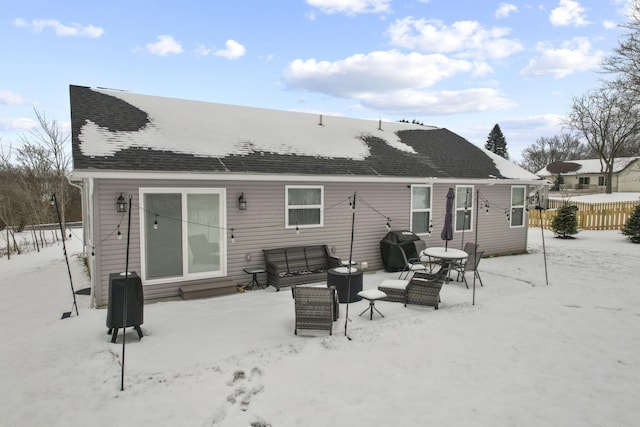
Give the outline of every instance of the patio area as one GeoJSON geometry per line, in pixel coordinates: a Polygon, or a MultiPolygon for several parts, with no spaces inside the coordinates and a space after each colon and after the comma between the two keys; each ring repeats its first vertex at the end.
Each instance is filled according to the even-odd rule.
{"type": "MultiPolygon", "coordinates": [[[[145,305],[143,330],[145,337],[139,344],[135,330],[127,328],[127,341],[137,348],[129,353],[128,366],[137,371],[150,372],[160,369],[172,360],[179,358],[186,364],[198,364],[210,361],[212,356],[222,359],[261,348],[285,345],[298,345],[310,337],[329,337],[328,331],[302,330],[294,336],[294,301],[289,286],[277,291],[272,286],[265,289],[256,288],[246,292],[226,296],[196,300],[159,302],[145,305]],[[211,341],[225,343],[215,350],[215,355],[210,354],[211,341]],[[192,334],[184,331],[198,331],[198,340],[194,343],[192,334]],[[183,352],[186,347],[192,349],[187,353],[183,352]]],[[[431,307],[384,301],[377,301],[376,306],[386,317],[375,316],[371,321],[368,314],[358,315],[369,306],[367,299],[349,303],[348,334],[355,338],[368,328],[378,328],[389,322],[395,322],[412,317],[437,316],[441,311],[472,305],[472,289],[467,289],[462,281],[455,280],[444,285],[441,292],[441,303],[438,312],[431,307]]],[[[515,280],[496,289],[488,273],[484,289],[477,283],[476,291],[477,303],[496,294],[502,295],[510,290],[516,292],[527,283],[515,280]]],[[[384,279],[398,279],[399,272],[374,271],[363,274],[363,290],[376,289],[384,279]]],[[[333,323],[333,338],[344,337],[347,304],[341,302],[338,319],[333,323]]],[[[97,313],[104,314],[104,310],[97,310],[97,313]]],[[[483,260],[489,265],[492,260],[483,260]]],[[[105,333],[104,340],[109,339],[105,333]]]]}
{"type": "MultiPolygon", "coordinates": [[[[120,391],[122,336],[112,345],[105,325],[107,309],[89,309],[89,296],[77,295],[80,315],[59,321],[61,313],[70,309],[69,279],[60,246],[0,263],[4,276],[0,312],[7,327],[1,345],[0,379],[11,386],[0,392],[0,405],[6,425],[33,426],[45,425],[122,426],[156,425],[237,426],[327,426],[387,425],[422,426],[427,422],[445,426],[634,425],[640,414],[635,398],[640,391],[640,357],[637,350],[639,296],[635,282],[640,245],[632,245],[616,232],[581,232],[577,240],[554,239],[546,232],[550,284],[546,286],[539,228],[529,232],[530,254],[482,259],[480,270],[485,287],[476,287],[476,305],[472,306],[472,291],[461,282],[450,282],[442,287],[440,309],[381,301],[375,304],[386,317],[359,315],[368,305],[366,299],[350,304],[348,330],[351,340],[344,337],[345,307],[343,303],[331,337],[326,331],[301,331],[294,336],[294,301],[288,287],[278,292],[271,288],[206,299],[145,304],[142,341],[131,327],[127,331],[124,391],[120,391]],[[616,263],[616,270],[602,267],[616,263]]],[[[377,271],[364,274],[363,289],[374,289],[383,280],[400,274],[377,271]]],[[[89,283],[78,257],[70,258],[76,290],[89,283]]],[[[79,249],[77,242],[70,242],[71,255],[79,249]]]]}

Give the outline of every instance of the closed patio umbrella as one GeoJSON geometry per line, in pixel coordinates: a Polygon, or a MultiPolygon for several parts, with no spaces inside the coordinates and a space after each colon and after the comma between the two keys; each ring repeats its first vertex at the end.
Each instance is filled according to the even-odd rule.
{"type": "Polygon", "coordinates": [[[442,228],[441,236],[442,240],[445,240],[445,250],[449,249],[448,248],[448,241],[453,239],[453,209],[455,196],[453,188],[449,188],[446,198],[447,198],[446,205],[446,209],[443,230],[442,228]]]}

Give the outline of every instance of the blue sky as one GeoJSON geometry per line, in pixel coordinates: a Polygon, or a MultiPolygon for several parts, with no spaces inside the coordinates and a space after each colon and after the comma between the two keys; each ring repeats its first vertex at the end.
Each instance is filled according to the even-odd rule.
{"type": "Polygon", "coordinates": [[[120,89],[137,93],[266,108],[395,121],[405,119],[447,128],[483,147],[494,124],[499,124],[506,138],[511,159],[520,160],[521,150],[540,137],[562,133],[562,118],[568,111],[572,98],[600,85],[599,63],[616,45],[623,32],[619,25],[625,21],[626,0],[542,0],[538,1],[436,0],[341,0],[221,1],[115,0],[107,2],[23,0],[5,3],[0,14],[0,37],[3,41],[0,72],[0,145],[14,145],[35,123],[34,106],[67,128],[70,120],[68,88],[69,84],[120,89]]]}

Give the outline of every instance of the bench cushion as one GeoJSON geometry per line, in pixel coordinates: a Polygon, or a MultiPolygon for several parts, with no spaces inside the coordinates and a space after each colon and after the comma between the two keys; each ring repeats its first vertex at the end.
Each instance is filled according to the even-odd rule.
{"type": "Polygon", "coordinates": [[[385,279],[380,283],[379,288],[389,288],[393,289],[404,290],[408,284],[410,280],[392,279],[385,279]]]}

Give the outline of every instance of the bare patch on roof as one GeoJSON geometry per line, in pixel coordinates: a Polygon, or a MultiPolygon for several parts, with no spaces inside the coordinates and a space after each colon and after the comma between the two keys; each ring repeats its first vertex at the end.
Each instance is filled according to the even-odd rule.
{"type": "Polygon", "coordinates": [[[581,165],[576,163],[570,162],[564,162],[560,161],[558,162],[554,162],[548,165],[547,170],[551,173],[556,174],[560,174],[565,173],[574,172],[580,169],[581,165]]]}

